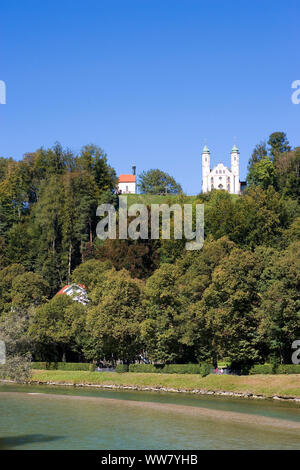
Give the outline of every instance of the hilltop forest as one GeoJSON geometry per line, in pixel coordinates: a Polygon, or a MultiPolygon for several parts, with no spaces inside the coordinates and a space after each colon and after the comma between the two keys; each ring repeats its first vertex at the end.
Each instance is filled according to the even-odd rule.
{"type": "MultiPolygon", "coordinates": [[[[273,132],[267,142],[258,143],[249,159],[247,188],[243,194],[235,197],[224,191],[215,191],[193,197],[193,204],[205,203],[205,242],[202,251],[185,251],[185,240],[99,240],[96,235],[96,207],[102,203],[118,204],[116,192],[117,176],[102,149],[93,145],[86,145],[77,156],[57,144],[51,149],[40,149],[18,161],[11,158],[0,158],[0,337],[6,341],[9,355],[28,356],[37,361],[97,361],[101,360],[133,362],[143,350],[151,361],[171,363],[193,363],[226,359],[235,367],[242,367],[275,359],[281,363],[291,363],[291,343],[300,337],[300,147],[291,148],[284,132],[273,132]],[[85,284],[90,302],[85,306],[65,295],[55,295],[60,288],[69,283],[85,284]]],[[[180,192],[164,198],[166,203],[185,202],[185,196],[180,192]]],[[[172,179],[179,192],[182,187],[172,179]]]]}

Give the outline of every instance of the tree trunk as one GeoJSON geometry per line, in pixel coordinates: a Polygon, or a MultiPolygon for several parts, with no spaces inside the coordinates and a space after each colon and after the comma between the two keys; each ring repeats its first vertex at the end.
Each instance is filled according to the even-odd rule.
{"type": "Polygon", "coordinates": [[[89,238],[90,246],[92,246],[93,242],[92,226],[92,224],[93,223],[89,222],[89,238]]]}
{"type": "Polygon", "coordinates": [[[66,353],[65,349],[63,349],[62,358],[62,362],[66,362],[66,353]]]}
{"type": "Polygon", "coordinates": [[[70,281],[71,273],[71,269],[72,253],[72,244],[70,241],[69,245],[69,249],[68,264],[68,284],[70,281]]]}

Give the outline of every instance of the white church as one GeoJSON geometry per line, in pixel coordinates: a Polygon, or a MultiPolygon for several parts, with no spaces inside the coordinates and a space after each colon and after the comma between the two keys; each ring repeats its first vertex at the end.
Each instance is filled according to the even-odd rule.
{"type": "Polygon", "coordinates": [[[241,187],[246,183],[241,183],[239,177],[239,149],[234,145],[231,151],[231,169],[229,169],[221,163],[220,163],[211,170],[210,161],[210,151],[206,145],[205,145],[202,152],[202,192],[205,193],[209,192],[213,189],[221,190],[225,190],[232,194],[240,194],[242,189],[241,187]]]}

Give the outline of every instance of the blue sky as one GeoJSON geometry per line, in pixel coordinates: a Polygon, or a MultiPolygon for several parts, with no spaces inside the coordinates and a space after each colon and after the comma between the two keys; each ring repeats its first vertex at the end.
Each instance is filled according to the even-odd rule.
{"type": "Polygon", "coordinates": [[[138,173],[151,168],[159,168],[169,173],[179,181],[187,194],[199,193],[201,189],[201,152],[205,139],[211,151],[212,165],[221,161],[229,165],[231,148],[235,138],[240,151],[242,179],[246,176],[247,161],[255,144],[277,130],[285,130],[292,146],[300,145],[300,106],[291,103],[291,83],[300,78],[300,54],[299,1],[241,0],[71,0],[11,0],[1,4],[0,55],[0,78],[7,84],[7,105],[0,105],[0,155],[20,159],[24,153],[59,142],[76,152],[86,143],[96,143],[108,153],[110,163],[120,173],[130,172],[132,164],[136,164],[138,173]]]}

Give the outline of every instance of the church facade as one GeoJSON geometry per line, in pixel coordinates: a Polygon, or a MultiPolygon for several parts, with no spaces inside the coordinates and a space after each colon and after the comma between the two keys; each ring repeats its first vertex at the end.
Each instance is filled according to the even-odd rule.
{"type": "Polygon", "coordinates": [[[202,192],[205,193],[209,192],[213,189],[221,190],[225,190],[232,194],[241,194],[241,183],[239,177],[239,149],[234,145],[231,151],[231,169],[229,169],[221,163],[218,163],[212,170],[210,164],[210,151],[206,145],[205,145],[202,152],[202,192]]]}

